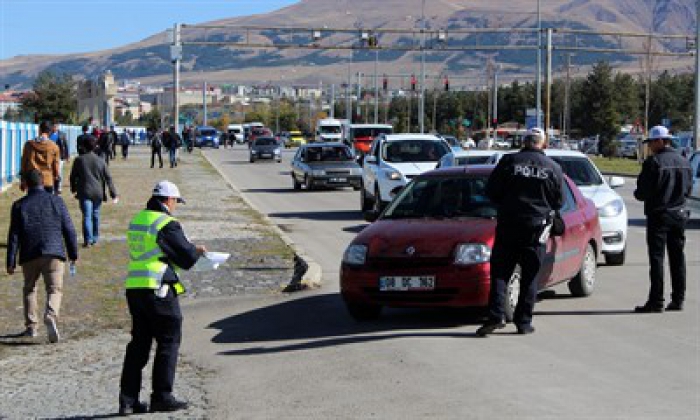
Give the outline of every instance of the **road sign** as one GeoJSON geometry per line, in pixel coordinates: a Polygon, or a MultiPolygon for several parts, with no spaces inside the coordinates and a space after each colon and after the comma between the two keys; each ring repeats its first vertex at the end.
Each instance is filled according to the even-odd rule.
{"type": "Polygon", "coordinates": [[[471,125],[471,120],[467,119],[463,119],[462,124],[465,127],[470,127],[471,125]]]}
{"type": "Polygon", "coordinates": [[[662,125],[667,128],[670,128],[671,124],[671,120],[668,118],[663,118],[662,121],[662,125]]]}

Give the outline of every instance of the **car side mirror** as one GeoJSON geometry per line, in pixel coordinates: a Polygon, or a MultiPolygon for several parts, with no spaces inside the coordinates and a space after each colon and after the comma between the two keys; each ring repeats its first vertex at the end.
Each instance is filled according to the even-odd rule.
{"type": "Polygon", "coordinates": [[[622,186],[626,183],[625,182],[624,178],[617,176],[611,176],[608,183],[611,188],[617,188],[622,186]]]}
{"type": "Polygon", "coordinates": [[[372,155],[370,155],[366,157],[365,160],[366,163],[375,164],[377,163],[377,159],[376,156],[372,155]]]}

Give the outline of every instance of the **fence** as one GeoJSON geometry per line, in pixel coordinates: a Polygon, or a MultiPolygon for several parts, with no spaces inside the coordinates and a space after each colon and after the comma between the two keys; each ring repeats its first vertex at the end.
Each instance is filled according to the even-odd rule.
{"type": "MultiPolygon", "coordinates": [[[[0,121],[0,191],[2,191],[18,180],[21,161],[21,154],[25,143],[29,140],[36,138],[38,134],[38,124],[18,123],[0,121]]],[[[69,153],[72,155],[76,154],[76,141],[79,134],[81,134],[81,127],[65,125],[60,125],[59,129],[67,135],[69,153]]]]}

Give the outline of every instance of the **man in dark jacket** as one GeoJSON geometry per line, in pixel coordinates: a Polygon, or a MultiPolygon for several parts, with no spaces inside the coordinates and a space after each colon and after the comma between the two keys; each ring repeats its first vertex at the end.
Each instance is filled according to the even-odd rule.
{"type": "Polygon", "coordinates": [[[169,130],[163,133],[163,145],[169,150],[169,155],[170,167],[173,168],[177,166],[178,151],[182,144],[182,141],[174,126],[171,126],[169,130]]]}
{"type": "MultiPolygon", "coordinates": [[[[77,143],[76,141],[77,151],[79,155],[86,154],[85,145],[91,137],[94,138],[89,132],[89,125],[82,125],[82,134],[77,137],[77,143]]],[[[97,140],[95,138],[95,144],[97,144],[97,140]]]]}
{"type": "Polygon", "coordinates": [[[650,279],[651,283],[648,298],[645,304],[635,308],[635,312],[646,313],[657,313],[664,311],[664,253],[668,250],[672,289],[671,300],[665,310],[679,311],[683,309],[686,285],[686,265],[684,252],[686,223],[689,217],[689,211],[685,208],[686,198],[690,195],[692,186],[692,172],[688,161],[671,147],[672,138],[665,126],[655,126],[650,131],[649,138],[643,142],[648,143],[653,155],[646,159],[637,180],[637,188],[634,193],[636,199],[644,202],[644,212],[647,217],[647,229],[646,236],[650,266],[650,279]]]}
{"type": "Polygon", "coordinates": [[[106,201],[105,186],[109,188],[111,198],[117,203],[118,197],[109,170],[104,161],[93,152],[96,147],[96,140],[91,135],[84,145],[86,153],[75,159],[70,175],[70,185],[71,191],[79,201],[80,207],[83,217],[83,223],[84,247],[94,246],[99,240],[100,213],[102,202],[106,201]]]}
{"type": "Polygon", "coordinates": [[[163,168],[162,150],[163,142],[162,133],[158,130],[154,130],[150,136],[149,135],[149,140],[151,148],[151,168],[154,168],[156,155],[158,158],[159,164],[159,168],[163,168]]]}
{"type": "Polygon", "coordinates": [[[192,244],[187,238],[179,222],[171,216],[177,204],[184,202],[176,185],[168,181],[161,181],[154,187],[152,196],[145,208],[132,219],[127,237],[131,259],[126,284],[126,297],[132,320],[132,340],[127,346],[120,383],[119,410],[120,414],[144,413],[148,407],[139,400],[143,367],[147,364],[153,340],[157,343],[153,368],[151,403],[151,412],[181,410],[187,408],[187,403],[176,399],[172,394],[182,330],[182,316],[177,295],[185,292],[177,273],[179,269],[190,269],[206,251],[205,246],[192,244]]]}
{"type": "Polygon", "coordinates": [[[562,192],[563,174],[559,165],[543,153],[545,134],[541,129],[535,128],[529,131],[523,142],[525,146],[518,153],[506,155],[500,160],[489,179],[486,191],[490,199],[497,207],[497,217],[496,236],[491,256],[491,281],[489,301],[489,320],[477,330],[477,335],[485,336],[505,326],[504,302],[508,283],[517,264],[521,267],[520,288],[517,305],[512,316],[519,334],[528,334],[534,332],[531,322],[537,293],[538,277],[544,257],[553,212],[561,209],[563,202],[562,192]]]}
{"type": "Polygon", "coordinates": [[[55,142],[59,149],[60,154],[59,163],[59,176],[54,185],[54,192],[57,194],[61,194],[62,190],[63,172],[64,163],[69,161],[70,157],[68,147],[68,141],[64,132],[60,131],[58,123],[54,123],[51,128],[52,132],[49,136],[50,139],[55,142]]]}
{"type": "Polygon", "coordinates": [[[112,126],[110,131],[106,130],[100,134],[99,140],[99,155],[104,159],[106,164],[109,165],[109,161],[115,157],[115,150],[117,139],[117,135],[112,126]]]}
{"type": "Polygon", "coordinates": [[[53,343],[58,342],[60,338],[57,326],[61,304],[64,264],[66,257],[66,250],[72,265],[78,260],[77,240],[76,234],[68,211],[62,198],[46,192],[43,187],[43,179],[41,173],[35,169],[22,174],[29,193],[12,205],[10,226],[8,235],[6,267],[8,274],[12,275],[16,269],[18,252],[24,278],[23,294],[24,298],[24,312],[26,329],[23,335],[29,337],[37,336],[38,319],[37,291],[36,284],[40,275],[43,277],[47,293],[47,301],[44,322],[47,328],[49,341],[53,343]]]}

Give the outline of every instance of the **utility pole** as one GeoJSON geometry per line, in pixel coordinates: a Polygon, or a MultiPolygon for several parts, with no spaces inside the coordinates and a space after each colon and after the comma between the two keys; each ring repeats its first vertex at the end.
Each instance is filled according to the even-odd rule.
{"type": "Polygon", "coordinates": [[[203,105],[203,125],[207,126],[207,99],[206,101],[207,82],[203,81],[202,95],[203,105]]]}
{"type": "Polygon", "coordinates": [[[564,98],[564,113],[562,121],[563,135],[568,135],[570,116],[570,105],[569,101],[570,95],[570,83],[571,57],[571,53],[567,54],[566,72],[566,76],[564,98]]]}
{"type": "Polygon", "coordinates": [[[362,95],[362,73],[358,71],[357,76],[357,106],[356,111],[358,118],[358,123],[360,119],[362,115],[362,111],[361,107],[362,103],[361,101],[362,95]]]}
{"type": "Polygon", "coordinates": [[[335,84],[331,84],[331,91],[330,110],[330,118],[334,119],[335,117],[335,84]]]}
{"type": "Polygon", "coordinates": [[[494,84],[493,89],[493,98],[492,102],[493,108],[492,118],[494,127],[494,134],[493,138],[496,139],[498,123],[498,77],[499,65],[495,63],[494,67],[493,84],[494,84]]]}
{"type": "Polygon", "coordinates": [[[171,60],[173,64],[173,121],[172,125],[174,125],[176,132],[179,132],[179,96],[180,74],[180,63],[182,56],[182,47],[180,37],[180,33],[181,27],[179,23],[175,23],[173,28],[173,32],[171,50],[171,60]]]}
{"type": "Polygon", "coordinates": [[[695,52],[695,99],[694,97],[695,105],[694,122],[693,149],[697,150],[700,149],[700,143],[697,138],[700,134],[700,1],[696,1],[696,29],[695,52]]]}
{"type": "Polygon", "coordinates": [[[537,54],[536,77],[536,113],[537,127],[542,127],[542,122],[541,118],[542,110],[541,96],[542,88],[541,73],[542,75],[541,62],[541,55],[542,45],[541,40],[542,36],[541,13],[541,0],[537,0],[537,54]]]}
{"type": "Polygon", "coordinates": [[[421,75],[419,99],[420,100],[418,114],[419,120],[420,132],[422,135],[425,131],[424,123],[425,109],[425,33],[426,29],[425,22],[425,0],[422,1],[421,26],[421,75]]]}
{"type": "Polygon", "coordinates": [[[547,54],[546,58],[547,62],[547,68],[546,83],[547,81],[546,92],[545,131],[547,141],[549,141],[549,132],[551,125],[551,99],[552,77],[552,40],[553,28],[547,28],[546,37],[547,35],[547,54]]]}
{"type": "Polygon", "coordinates": [[[379,100],[378,77],[378,70],[379,52],[378,48],[375,52],[375,56],[374,79],[374,123],[378,125],[379,115],[379,100]]]}

